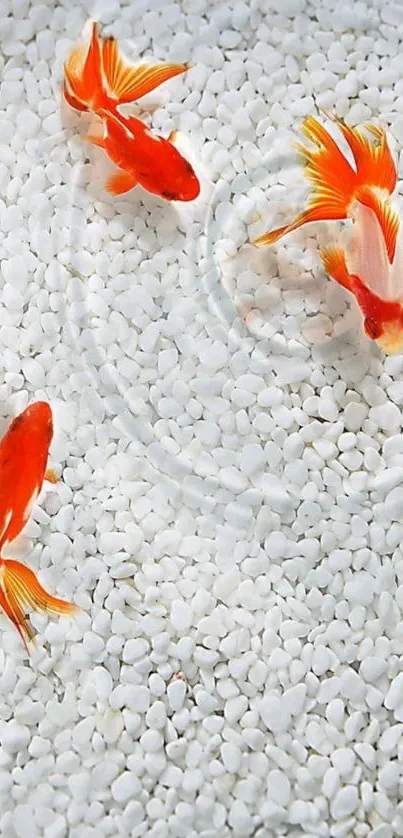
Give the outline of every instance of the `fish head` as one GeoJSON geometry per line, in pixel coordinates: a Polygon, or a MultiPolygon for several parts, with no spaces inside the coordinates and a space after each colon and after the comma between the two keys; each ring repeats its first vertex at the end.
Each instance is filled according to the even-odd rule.
{"type": "Polygon", "coordinates": [[[364,321],[364,330],[368,338],[377,342],[377,343],[384,353],[392,355],[401,353],[403,350],[403,307],[399,301],[384,301],[379,298],[372,296],[371,305],[364,305],[362,308],[365,316],[364,321]]]}
{"type": "Polygon", "coordinates": [[[53,434],[53,426],[52,413],[49,403],[42,401],[37,401],[27,407],[23,413],[18,418],[21,432],[25,432],[30,434],[31,438],[35,436],[39,441],[42,440],[45,445],[49,447],[53,434]]]}
{"type": "Polygon", "coordinates": [[[387,299],[375,293],[360,276],[352,274],[348,276],[351,282],[351,290],[354,294],[364,316],[364,331],[369,339],[376,341],[385,354],[397,354],[403,351],[403,307],[400,297],[396,299],[387,299]]]}
{"type": "Polygon", "coordinates": [[[164,140],[164,146],[166,154],[164,172],[162,176],[165,181],[164,188],[161,189],[159,193],[165,200],[172,201],[191,201],[198,197],[200,190],[200,183],[191,165],[170,142],[164,140]]]}
{"type": "Polygon", "coordinates": [[[175,179],[175,186],[176,200],[189,201],[196,199],[200,192],[200,183],[190,163],[182,157],[181,160],[181,165],[175,179]]]}

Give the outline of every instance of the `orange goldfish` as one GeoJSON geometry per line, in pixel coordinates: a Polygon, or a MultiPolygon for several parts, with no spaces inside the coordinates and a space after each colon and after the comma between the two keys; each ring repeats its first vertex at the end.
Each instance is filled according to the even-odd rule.
{"type": "Polygon", "coordinates": [[[14,624],[27,648],[27,641],[34,639],[34,632],[24,609],[48,612],[54,614],[72,614],[76,609],[74,605],[50,595],[43,588],[32,571],[19,562],[2,558],[1,554],[5,545],[13,541],[19,534],[27,522],[45,479],[55,482],[55,477],[52,471],[46,472],[48,453],[53,433],[52,414],[49,405],[44,402],[36,402],[27,408],[12,421],[0,444],[0,606],[14,624]]]}
{"type": "Polygon", "coordinates": [[[313,151],[300,143],[297,147],[304,160],[306,176],[313,189],[307,208],[289,224],[259,236],[253,243],[260,245],[274,243],[284,235],[307,223],[315,221],[350,219],[353,223],[349,239],[344,246],[328,247],[320,252],[325,271],[344,288],[354,295],[364,316],[364,329],[367,336],[376,341],[387,354],[403,351],[403,245],[400,221],[391,199],[396,186],[397,174],[384,129],[366,122],[362,128],[351,128],[339,117],[334,120],[351,150],[354,166],[346,158],[326,129],[311,115],[303,121],[302,131],[314,147],[313,151]]]}
{"type": "Polygon", "coordinates": [[[88,46],[79,45],[72,50],[65,64],[64,96],[69,105],[79,111],[89,111],[100,118],[103,130],[101,134],[88,134],[85,140],[103,149],[119,169],[106,181],[105,188],[113,195],[123,194],[139,184],[146,190],[167,200],[190,201],[196,198],[200,191],[200,185],[191,165],[180,153],[174,144],[175,131],[166,139],[152,133],[142,120],[133,116],[125,116],[118,110],[121,104],[133,102],[156,88],[163,82],[189,69],[188,65],[166,64],[153,65],[141,64],[133,66],[120,53],[118,45],[114,38],[100,38],[98,34],[98,24],[94,22],[92,26],[92,35],[88,46]]]}

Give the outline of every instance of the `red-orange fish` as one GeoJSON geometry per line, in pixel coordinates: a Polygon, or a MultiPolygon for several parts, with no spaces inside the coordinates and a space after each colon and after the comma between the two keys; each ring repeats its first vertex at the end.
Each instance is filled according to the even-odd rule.
{"type": "Polygon", "coordinates": [[[303,121],[302,131],[314,147],[314,151],[300,144],[297,148],[304,158],[306,176],[313,188],[312,196],[306,209],[289,224],[262,235],[253,241],[257,244],[272,244],[286,234],[309,222],[325,220],[351,219],[353,223],[350,239],[345,245],[323,249],[321,255],[325,271],[341,285],[354,295],[364,316],[364,331],[369,338],[377,341],[386,354],[400,352],[403,348],[403,252],[402,227],[397,213],[390,200],[396,186],[397,175],[384,128],[367,123],[361,128],[351,128],[340,118],[334,119],[351,151],[354,165],[348,161],[326,129],[311,115],[303,121]]]}
{"type": "Polygon", "coordinates": [[[133,102],[156,88],[163,82],[188,70],[188,65],[166,64],[153,65],[141,64],[136,66],[129,63],[120,53],[118,45],[114,38],[100,38],[98,34],[98,23],[93,23],[89,45],[79,45],[72,50],[65,64],[64,96],[69,105],[80,111],[90,111],[102,120],[102,134],[88,134],[86,140],[103,149],[119,169],[106,182],[105,187],[110,193],[116,195],[125,193],[139,184],[146,190],[167,200],[190,201],[196,198],[200,191],[199,181],[190,164],[174,145],[175,131],[166,139],[152,133],[142,120],[133,116],[125,116],[118,110],[121,104],[133,102]]]}
{"type": "Polygon", "coordinates": [[[0,444],[0,605],[17,629],[26,647],[28,641],[34,639],[34,632],[25,610],[43,611],[54,614],[71,614],[77,609],[73,604],[52,596],[45,591],[32,571],[19,562],[2,558],[1,554],[5,545],[13,541],[19,534],[27,522],[45,479],[55,482],[55,476],[51,471],[46,472],[48,453],[53,433],[52,414],[49,405],[44,402],[35,402],[12,421],[0,444]]]}

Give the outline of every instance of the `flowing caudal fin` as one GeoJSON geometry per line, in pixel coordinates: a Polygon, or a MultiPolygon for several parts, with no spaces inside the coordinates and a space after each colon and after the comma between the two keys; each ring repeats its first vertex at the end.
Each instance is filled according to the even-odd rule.
{"type": "Polygon", "coordinates": [[[5,594],[0,587],[0,607],[12,622],[20,635],[28,654],[29,652],[28,642],[35,642],[35,633],[27,615],[14,596],[13,591],[9,591],[7,597],[5,594]]]}
{"type": "Polygon", "coordinates": [[[359,202],[373,210],[379,223],[382,233],[387,253],[389,264],[393,263],[396,249],[397,235],[399,230],[400,222],[399,216],[396,210],[391,203],[389,197],[381,198],[378,193],[368,187],[365,186],[357,190],[356,197],[359,202]]]}
{"type": "Polygon", "coordinates": [[[396,240],[396,215],[391,208],[386,211],[383,207],[385,199],[389,197],[396,184],[396,170],[388,146],[384,130],[378,126],[364,125],[367,135],[360,128],[351,128],[337,117],[335,121],[348,144],[354,157],[355,168],[349,163],[328,131],[314,117],[310,116],[303,121],[302,133],[316,147],[312,150],[301,144],[297,144],[297,150],[302,156],[305,166],[305,174],[312,187],[312,194],[306,209],[298,215],[292,223],[262,235],[254,240],[254,244],[271,244],[286,234],[309,222],[325,220],[341,220],[347,217],[353,201],[363,201],[375,211],[383,229],[389,254],[393,254],[396,240]]]}
{"type": "Polygon", "coordinates": [[[161,84],[167,80],[185,72],[189,69],[188,65],[168,64],[150,65],[146,64],[132,65],[120,53],[118,44],[114,38],[108,38],[102,41],[102,60],[104,77],[107,84],[109,96],[116,99],[118,104],[133,102],[152,91],[161,84]]]}
{"type": "Polygon", "coordinates": [[[94,22],[92,26],[92,32],[89,46],[81,44],[73,48],[64,65],[64,95],[67,102],[73,107],[79,110],[97,110],[98,105],[105,105],[107,101],[103,85],[101,62],[101,50],[98,32],[98,24],[94,22]]]}
{"type": "Polygon", "coordinates": [[[357,170],[357,187],[354,197],[375,212],[383,234],[389,262],[393,262],[395,251],[397,234],[399,227],[399,217],[396,211],[392,206],[389,199],[396,187],[397,179],[397,170],[387,142],[386,132],[381,126],[365,123],[363,127],[369,136],[358,128],[350,128],[341,118],[336,118],[336,122],[352,152],[357,170]]]}
{"type": "Polygon", "coordinates": [[[329,133],[315,118],[310,116],[305,119],[302,125],[302,131],[308,139],[316,148],[312,150],[301,144],[296,145],[297,151],[301,154],[305,167],[305,173],[313,188],[313,192],[306,209],[297,216],[294,221],[289,224],[260,236],[252,242],[259,245],[274,243],[286,234],[309,222],[327,220],[334,220],[346,218],[356,181],[356,174],[329,133]]]}
{"type": "Polygon", "coordinates": [[[69,90],[66,80],[64,80],[62,89],[64,98],[68,105],[74,109],[83,112],[89,111],[87,105],[79,101],[69,90]]]}
{"type": "Polygon", "coordinates": [[[73,604],[52,596],[42,587],[32,570],[19,562],[12,560],[6,560],[0,559],[0,605],[13,623],[28,650],[28,642],[34,640],[34,632],[26,613],[28,611],[42,611],[55,615],[70,615],[80,610],[73,604]]]}
{"type": "Polygon", "coordinates": [[[364,123],[363,130],[357,127],[353,128],[347,125],[343,119],[336,117],[335,121],[352,151],[357,171],[357,185],[370,187],[386,191],[389,196],[395,191],[397,180],[397,173],[395,164],[388,145],[386,132],[381,126],[364,123]]]}
{"type": "Polygon", "coordinates": [[[74,108],[81,111],[90,110],[97,112],[102,108],[114,109],[116,105],[135,101],[153,90],[167,80],[188,70],[189,65],[169,64],[149,65],[144,63],[134,67],[121,54],[115,38],[99,38],[98,24],[94,22],[89,46],[81,44],[74,47],[66,61],[64,69],[65,75],[63,90],[66,101],[74,108]]]}

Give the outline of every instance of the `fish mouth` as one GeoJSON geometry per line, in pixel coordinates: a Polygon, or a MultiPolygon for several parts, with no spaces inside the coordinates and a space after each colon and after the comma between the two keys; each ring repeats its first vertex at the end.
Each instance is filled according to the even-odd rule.
{"type": "Polygon", "coordinates": [[[168,201],[173,201],[178,200],[178,196],[174,193],[166,190],[162,192],[161,193],[161,197],[168,201]]]}
{"type": "Polygon", "coordinates": [[[198,181],[195,181],[191,188],[190,186],[180,197],[180,200],[185,201],[190,201],[195,200],[199,196],[200,192],[200,185],[198,181]]]}
{"type": "Polygon", "coordinates": [[[199,196],[200,190],[200,184],[195,184],[193,189],[187,189],[182,192],[179,191],[176,193],[167,190],[161,191],[161,195],[165,200],[172,201],[177,201],[188,202],[193,200],[199,196]]]}

